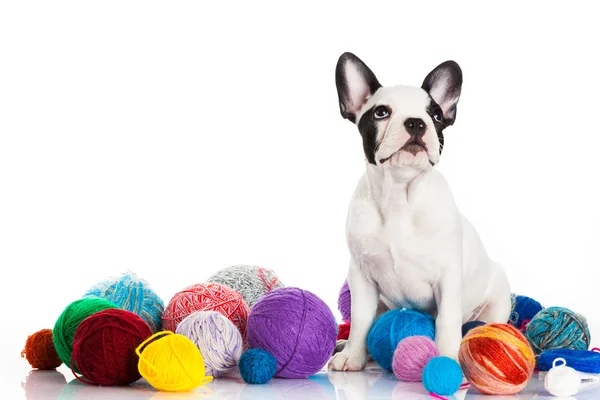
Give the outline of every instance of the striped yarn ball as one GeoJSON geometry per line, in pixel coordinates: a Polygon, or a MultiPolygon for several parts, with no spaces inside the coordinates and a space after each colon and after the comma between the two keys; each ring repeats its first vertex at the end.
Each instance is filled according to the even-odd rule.
{"type": "Polygon", "coordinates": [[[57,353],[62,362],[71,367],[75,372],[79,372],[75,365],[71,365],[71,359],[73,348],[73,339],[76,331],[80,323],[88,317],[97,312],[113,308],[118,308],[115,304],[105,299],[89,297],[77,300],[68,305],[56,321],[53,331],[53,341],[57,353]]]}
{"type": "Polygon", "coordinates": [[[285,286],[279,279],[274,271],[256,266],[242,265],[236,265],[221,270],[209,278],[207,282],[220,284],[230,288],[240,293],[250,308],[265,294],[275,289],[285,286]]]}
{"type": "Polygon", "coordinates": [[[528,325],[525,334],[536,354],[540,353],[543,351],[555,349],[565,349],[586,350],[589,348],[591,337],[586,319],[582,316],[566,308],[558,307],[550,307],[539,312],[531,321],[528,325]]]}
{"type": "Polygon", "coordinates": [[[175,294],[166,307],[162,317],[163,329],[174,332],[176,331],[178,325],[188,316],[197,311],[216,311],[227,317],[239,330],[245,342],[246,339],[246,329],[248,317],[250,313],[249,307],[243,299],[240,293],[220,284],[212,283],[205,284],[197,284],[190,286],[175,294]]]}
{"type": "Polygon", "coordinates": [[[462,341],[459,352],[459,361],[465,375],[472,385],[482,393],[492,395],[508,395],[518,393],[526,386],[533,373],[535,365],[535,356],[525,336],[515,328],[507,324],[490,324],[474,328],[468,332],[462,341]]]}
{"type": "Polygon", "coordinates": [[[134,313],[141,317],[150,327],[153,333],[155,333],[161,330],[161,318],[164,311],[164,303],[145,280],[140,278],[132,272],[128,271],[120,276],[107,279],[88,289],[84,296],[93,296],[106,299],[114,303],[120,308],[134,313]]]}
{"type": "Polygon", "coordinates": [[[193,342],[198,348],[203,356],[206,369],[206,374],[215,377],[221,376],[232,370],[238,364],[243,348],[243,341],[240,333],[236,326],[228,319],[223,315],[214,311],[201,311],[193,313],[186,318],[178,325],[176,333],[185,336],[193,342]]]}

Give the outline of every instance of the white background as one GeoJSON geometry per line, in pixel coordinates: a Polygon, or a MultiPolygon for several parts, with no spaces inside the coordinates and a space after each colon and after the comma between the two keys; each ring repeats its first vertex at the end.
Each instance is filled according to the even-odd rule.
{"type": "Polygon", "coordinates": [[[600,145],[599,25],[594,7],[552,2],[497,2],[498,6],[441,3],[311,2],[187,2],[47,2],[3,2],[0,6],[0,267],[2,271],[0,363],[2,384],[9,384],[13,399],[23,395],[16,382],[27,373],[27,363],[18,356],[28,333],[53,325],[63,308],[99,279],[131,269],[149,281],[166,301],[183,286],[203,281],[217,269],[237,263],[257,264],[275,270],[285,284],[312,290],[334,308],[348,262],[344,228],[347,204],[364,167],[361,139],[355,127],[339,115],[334,80],[335,61],[343,51],[353,51],[373,69],[382,84],[420,84],[427,73],[443,60],[454,59],[463,67],[464,85],[455,125],[446,131],[446,147],[439,166],[450,183],[462,212],[475,224],[491,256],[506,267],[514,291],[535,297],[545,305],[564,305],[587,316],[600,344],[600,317],[598,313],[598,227],[600,223],[597,152],[600,145]]]}

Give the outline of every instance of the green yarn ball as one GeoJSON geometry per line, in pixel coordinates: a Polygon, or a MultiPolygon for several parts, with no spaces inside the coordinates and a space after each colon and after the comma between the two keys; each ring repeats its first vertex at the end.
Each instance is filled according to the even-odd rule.
{"type": "Polygon", "coordinates": [[[118,308],[115,304],[107,300],[99,298],[94,298],[90,297],[81,299],[73,302],[67,306],[57,320],[53,329],[53,340],[56,351],[59,357],[64,364],[71,367],[77,372],[76,366],[71,364],[71,356],[73,348],[73,339],[76,329],[82,321],[91,315],[104,310],[114,308],[118,308]]]}

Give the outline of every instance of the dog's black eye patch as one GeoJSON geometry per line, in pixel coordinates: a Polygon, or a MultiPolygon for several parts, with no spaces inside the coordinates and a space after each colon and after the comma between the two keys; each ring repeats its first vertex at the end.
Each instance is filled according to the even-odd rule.
{"type": "Polygon", "coordinates": [[[375,158],[375,154],[377,150],[377,121],[374,114],[376,109],[383,106],[379,106],[377,107],[372,107],[362,115],[358,123],[358,128],[363,140],[363,147],[365,155],[369,163],[376,165],[375,158]]]}
{"type": "Polygon", "coordinates": [[[443,112],[441,108],[434,100],[430,98],[430,103],[426,110],[429,116],[432,118],[437,135],[440,146],[439,151],[441,155],[444,145],[444,138],[443,131],[447,125],[445,121],[443,116],[443,112]]]}

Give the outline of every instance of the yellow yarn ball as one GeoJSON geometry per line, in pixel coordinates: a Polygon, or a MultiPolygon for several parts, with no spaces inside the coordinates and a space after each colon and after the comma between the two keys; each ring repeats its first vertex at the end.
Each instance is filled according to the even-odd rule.
{"type": "Polygon", "coordinates": [[[213,376],[205,376],[205,365],[201,354],[195,344],[186,337],[169,331],[163,331],[152,336],[142,343],[136,350],[139,359],[138,368],[140,373],[152,386],[161,391],[177,392],[188,391],[212,381],[213,376]]]}

